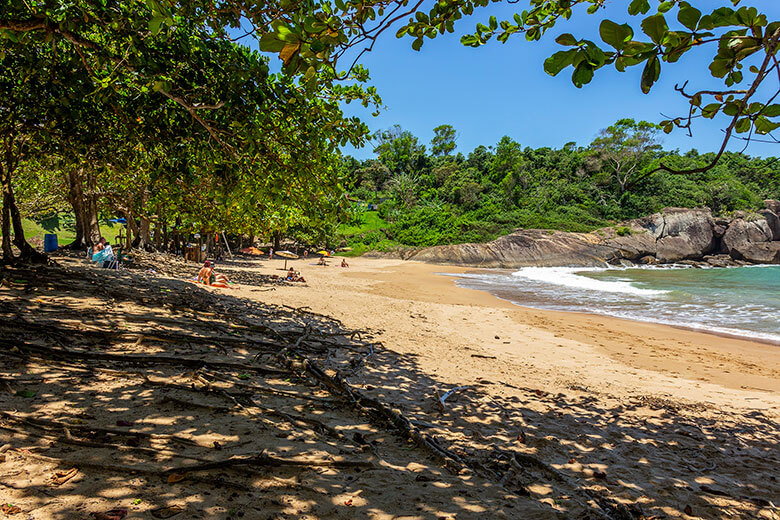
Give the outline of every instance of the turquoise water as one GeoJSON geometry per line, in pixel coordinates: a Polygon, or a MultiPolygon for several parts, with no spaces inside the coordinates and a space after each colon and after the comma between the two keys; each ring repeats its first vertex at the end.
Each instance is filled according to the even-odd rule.
{"type": "Polygon", "coordinates": [[[483,290],[520,305],[537,308],[596,313],[637,320],[662,323],[761,339],[780,344],[780,266],[758,266],[722,269],[668,268],[625,268],[603,269],[575,268],[525,268],[514,271],[487,271],[459,276],[458,285],[483,290]]]}

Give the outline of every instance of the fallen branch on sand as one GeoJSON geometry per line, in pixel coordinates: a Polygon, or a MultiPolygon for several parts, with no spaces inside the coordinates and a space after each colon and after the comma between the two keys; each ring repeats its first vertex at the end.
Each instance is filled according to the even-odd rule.
{"type": "Polygon", "coordinates": [[[444,394],[440,396],[438,390],[435,391],[439,405],[442,411],[446,410],[446,406],[445,403],[446,399],[455,393],[461,390],[467,389],[471,387],[469,384],[465,386],[458,386],[448,391],[444,394]]]}
{"type": "MultiPolygon", "coordinates": [[[[309,359],[301,355],[303,359],[302,367],[308,373],[334,392],[348,398],[356,408],[389,424],[400,434],[405,438],[412,441],[433,456],[446,468],[454,473],[458,473],[466,469],[471,469],[463,460],[454,453],[444,448],[431,436],[421,434],[408,418],[390,408],[380,401],[366,396],[351,387],[347,381],[339,375],[331,377],[309,359]]],[[[295,367],[293,360],[289,358],[284,358],[284,362],[294,371],[295,367]]]]}

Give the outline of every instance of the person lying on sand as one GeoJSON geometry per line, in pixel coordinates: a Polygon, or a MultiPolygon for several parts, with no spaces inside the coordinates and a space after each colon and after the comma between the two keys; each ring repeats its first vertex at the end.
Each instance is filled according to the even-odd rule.
{"type": "Polygon", "coordinates": [[[305,282],[305,280],[301,275],[300,277],[300,273],[296,273],[293,268],[290,268],[287,274],[286,279],[286,280],[294,282],[305,282]]]}
{"type": "Polygon", "coordinates": [[[342,259],[341,266],[343,268],[348,268],[349,266],[345,259],[342,259]]]}
{"type": "Polygon", "coordinates": [[[227,276],[223,274],[217,274],[215,273],[211,262],[207,260],[204,265],[198,273],[197,282],[205,284],[213,287],[228,288],[230,282],[227,276]]]}

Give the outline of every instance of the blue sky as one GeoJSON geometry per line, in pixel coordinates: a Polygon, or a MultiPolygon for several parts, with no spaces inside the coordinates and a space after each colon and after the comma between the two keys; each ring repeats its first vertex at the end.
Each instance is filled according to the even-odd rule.
{"type": "MultiPolygon", "coordinates": [[[[456,33],[426,41],[420,53],[411,49],[411,38],[395,39],[393,29],[361,61],[371,72],[371,83],[377,87],[387,108],[377,117],[371,117],[371,111],[355,105],[345,105],[347,114],[360,116],[372,130],[385,129],[397,124],[415,135],[428,146],[435,126],[446,123],[454,126],[459,134],[457,151],[466,154],[480,144],[493,146],[505,134],[526,147],[560,147],[571,140],[583,146],[591,142],[598,132],[624,116],[658,122],[666,118],[662,115],[677,116],[686,113],[687,102],[672,88],[688,78],[693,89],[718,87],[723,84],[710,76],[707,69],[713,50],[687,57],[675,64],[664,64],[660,81],[647,96],[639,90],[640,65],[621,74],[611,68],[598,71],[592,83],[579,90],[570,83],[570,67],[554,78],[543,72],[543,60],[551,54],[564,48],[554,43],[555,35],[566,32],[600,41],[596,32],[601,17],[577,16],[559,25],[539,42],[526,42],[522,36],[513,38],[503,45],[495,41],[478,49],[461,46],[459,36],[473,29],[477,21],[485,22],[491,13],[501,20],[528,5],[522,0],[517,4],[493,4],[456,25],[456,33]]],[[[679,129],[662,138],[666,149],[715,151],[720,147],[725,119],[697,120],[692,138],[679,129]]],[[[755,6],[772,20],[780,20],[780,3],[775,0],[758,0],[742,4],[755,6]]],[[[637,24],[638,18],[625,15],[625,1],[619,0],[608,10],[611,19],[637,24]]],[[[745,152],[752,155],[773,156],[780,152],[780,145],[753,143],[745,152]]],[[[363,159],[375,157],[370,144],[359,150],[345,148],[344,153],[363,159]]],[[[716,1],[692,2],[710,10],[716,1]]],[[[742,150],[744,143],[734,141],[729,149],[742,150]]],[[[721,0],[718,5],[731,5],[727,0],[721,0]]]]}

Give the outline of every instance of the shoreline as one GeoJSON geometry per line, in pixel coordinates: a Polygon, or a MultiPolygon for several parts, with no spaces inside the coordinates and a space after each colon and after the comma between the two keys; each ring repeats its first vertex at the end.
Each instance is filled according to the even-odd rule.
{"type": "MultiPolygon", "coordinates": [[[[633,317],[618,316],[586,310],[557,309],[538,307],[520,304],[494,294],[486,289],[474,289],[487,293],[499,300],[527,310],[559,312],[576,314],[597,317],[603,317],[635,323],[644,323],[670,327],[686,331],[702,333],[719,337],[746,341],[776,346],[780,346],[780,339],[773,339],[757,336],[753,336],[748,333],[742,334],[708,328],[704,325],[700,327],[653,320],[649,319],[645,320],[633,317]]],[[[477,268],[469,267],[467,272],[461,274],[478,274],[483,271],[497,271],[496,269],[486,268],[477,268]]],[[[436,273],[439,275],[462,279],[458,277],[459,273],[449,272],[436,273]]],[[[456,280],[455,286],[462,289],[473,289],[471,288],[458,285],[456,280]]],[[[745,267],[763,267],[761,266],[741,266],[745,267]]]]}
{"type": "MultiPolygon", "coordinates": [[[[352,268],[318,267],[301,260],[290,263],[307,278],[307,286],[290,285],[281,287],[269,295],[247,294],[249,298],[303,307],[338,318],[351,328],[381,330],[380,340],[390,349],[417,356],[425,362],[424,371],[446,375],[453,385],[474,383],[479,377],[499,378],[520,384],[526,380],[563,392],[572,385],[583,385],[621,397],[641,393],[726,406],[780,409],[780,350],[770,344],[749,339],[728,337],[661,324],[600,315],[524,307],[501,299],[484,290],[459,287],[453,275],[465,273],[474,269],[409,261],[357,257],[349,260],[352,268]],[[491,357],[490,363],[473,363],[472,354],[491,357]]],[[[274,261],[264,261],[257,269],[268,274],[278,274],[274,261]]]]}

